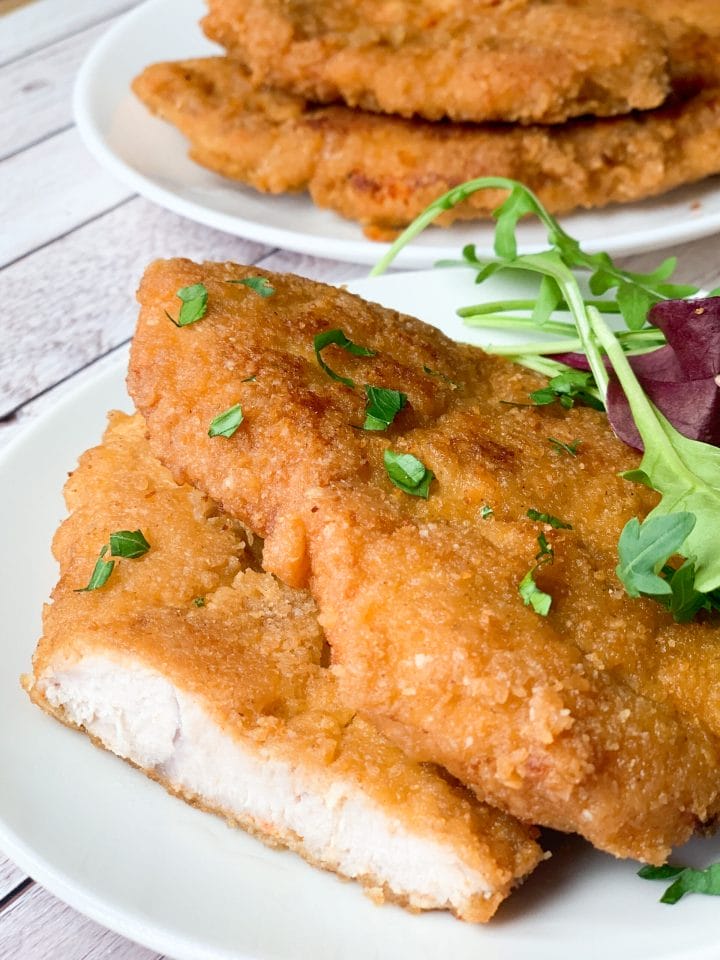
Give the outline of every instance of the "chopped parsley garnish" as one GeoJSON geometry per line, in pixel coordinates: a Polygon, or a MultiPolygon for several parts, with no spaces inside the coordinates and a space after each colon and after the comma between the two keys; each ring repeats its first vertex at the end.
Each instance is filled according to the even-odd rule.
{"type": "Polygon", "coordinates": [[[531,508],[527,510],[527,515],[531,520],[548,524],[555,529],[572,529],[572,525],[550,514],[541,512],[531,508]]]}
{"type": "Polygon", "coordinates": [[[423,371],[426,375],[437,378],[448,384],[460,388],[462,385],[445,374],[434,370],[426,365],[423,365],[423,371]]]}
{"type": "Polygon", "coordinates": [[[540,589],[535,582],[535,574],[543,565],[554,561],[554,550],[547,540],[543,532],[537,537],[539,549],[535,557],[536,564],[527,572],[518,585],[518,590],[526,606],[531,606],[535,612],[542,616],[547,616],[552,605],[552,597],[540,589]]]}
{"type": "Polygon", "coordinates": [[[150,545],[140,529],[133,531],[125,530],[112,533],[109,539],[111,557],[121,557],[129,559],[134,559],[142,556],[150,549],[150,545]]]}
{"type": "Polygon", "coordinates": [[[198,596],[193,598],[192,602],[195,607],[200,608],[204,607],[206,604],[206,598],[203,596],[198,596]]]}
{"type": "Polygon", "coordinates": [[[109,549],[109,544],[102,547],[88,583],[84,588],[77,589],[73,592],[86,592],[93,591],[100,588],[106,583],[114,568],[115,562],[111,560],[109,561],[104,560],[105,555],[109,549]]]}
{"type": "Polygon", "coordinates": [[[518,590],[526,606],[531,606],[534,611],[542,616],[547,616],[551,607],[552,601],[552,597],[548,594],[542,591],[537,585],[534,578],[538,566],[534,566],[527,573],[520,582],[518,586],[518,590]]]}
{"type": "Polygon", "coordinates": [[[181,288],[177,291],[176,296],[183,302],[176,320],[165,310],[166,315],[176,326],[181,327],[194,323],[202,318],[207,311],[208,293],[204,284],[200,283],[181,288]]]}
{"type": "Polygon", "coordinates": [[[480,511],[480,517],[484,520],[489,518],[494,515],[494,511],[492,507],[488,505],[483,505],[480,511]]]}
{"type": "Polygon", "coordinates": [[[104,560],[106,554],[110,551],[111,556],[129,559],[135,559],[141,557],[150,549],[150,545],[140,529],[133,531],[124,530],[111,533],[109,539],[109,544],[105,544],[101,549],[89,581],[85,587],[75,590],[75,592],[88,592],[101,588],[108,580],[115,566],[115,560],[104,560]]]}
{"type": "Polygon", "coordinates": [[[328,346],[333,344],[356,356],[369,357],[376,355],[376,351],[353,343],[344,333],[341,329],[333,329],[314,335],[314,348],[317,361],[320,366],[328,376],[350,388],[355,388],[355,383],[352,379],[344,377],[334,372],[325,362],[321,355],[322,351],[328,346]]]}
{"type": "Polygon", "coordinates": [[[208,431],[208,436],[213,437],[222,436],[228,438],[232,437],[239,427],[242,422],[244,417],[241,405],[237,403],[218,415],[211,421],[208,431]]]}
{"type": "Polygon", "coordinates": [[[418,459],[414,455],[386,449],[384,453],[384,463],[388,477],[395,486],[410,495],[428,499],[430,486],[435,475],[418,459]]]}
{"type": "Polygon", "coordinates": [[[407,395],[399,391],[373,386],[365,385],[366,405],[365,410],[366,418],[362,429],[373,431],[382,431],[387,429],[393,421],[395,417],[407,403],[407,395]]]}
{"type": "Polygon", "coordinates": [[[604,405],[592,392],[594,385],[593,377],[590,373],[574,370],[568,370],[550,379],[546,386],[529,394],[530,399],[534,405],[548,405],[557,402],[566,409],[572,408],[577,401],[601,411],[605,409],[604,405]]]}
{"type": "Polygon", "coordinates": [[[262,276],[252,276],[244,278],[226,281],[226,283],[246,286],[263,298],[271,297],[276,293],[275,289],[267,278],[262,276]]]}
{"type": "Polygon", "coordinates": [[[553,437],[549,437],[548,441],[558,452],[562,454],[564,453],[574,457],[577,456],[579,447],[582,442],[579,438],[569,443],[566,443],[553,437]]]}
{"type": "Polygon", "coordinates": [[[661,898],[659,902],[671,905],[677,903],[686,893],[696,893],[714,896],[720,896],[720,863],[715,863],[704,869],[673,866],[667,864],[659,867],[645,866],[638,871],[638,876],[647,880],[661,880],[674,879],[661,898]]]}

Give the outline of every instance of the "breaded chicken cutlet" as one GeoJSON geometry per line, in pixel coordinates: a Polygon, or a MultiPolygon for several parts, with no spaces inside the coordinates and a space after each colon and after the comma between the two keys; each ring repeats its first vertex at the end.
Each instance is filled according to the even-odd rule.
{"type": "Polygon", "coordinates": [[[84,730],[96,743],[126,759],[186,801],[219,814],[271,844],[291,848],[316,865],[360,881],[375,899],[396,901],[413,909],[448,909],[467,921],[486,921],[515,884],[535,866],[541,855],[532,830],[474,799],[464,789],[408,759],[369,723],[341,705],[332,673],[321,665],[324,642],[311,597],[249,567],[243,530],[194,488],[177,485],[149,451],[142,417],[114,413],[101,446],[86,452],[65,488],[70,515],[57,532],[53,548],[60,564],[60,579],[44,615],[44,629],[26,685],[34,702],[64,723],[84,730]],[[151,547],[143,558],[118,560],[106,585],[92,592],[75,592],[87,583],[101,545],[116,530],[141,528],[151,547]]]}
{"type": "MultiPolygon", "coordinates": [[[[439,195],[470,178],[488,175],[516,178],[532,188],[546,207],[555,213],[647,198],[720,171],[720,86],[652,112],[605,120],[577,120],[561,127],[439,124],[359,112],[340,106],[318,107],[283,92],[253,89],[244,68],[225,57],[155,64],[134,80],[133,91],[155,114],[175,125],[190,141],[190,158],[215,172],[268,193],[308,190],[315,203],[361,223],[371,237],[383,237],[405,226],[439,195]]],[[[438,223],[489,216],[500,200],[497,192],[480,191],[442,215],[438,223]]]]}
{"type": "Polygon", "coordinates": [[[686,703],[677,658],[664,652],[685,634],[656,603],[628,599],[615,576],[617,536],[627,520],[652,508],[656,494],[620,479],[617,472],[637,466],[637,456],[612,436],[604,418],[594,410],[514,406],[545,381],[533,374],[449,340],[433,328],[332,287],[226,263],[197,265],[182,259],[151,264],[139,288],[140,316],[131,354],[129,389],[147,420],[152,448],[177,476],[201,487],[265,538],[264,564],[289,584],[308,585],[318,604],[344,697],[374,718],[410,755],[440,763],[480,795],[524,820],[580,833],[604,851],[657,862],[717,812],[720,723],[697,700],[686,703]],[[360,358],[332,346],[323,357],[338,376],[406,393],[409,400],[386,433],[361,430],[365,395],[328,377],[313,354],[314,336],[333,327],[376,354],[360,358]],[[391,485],[383,461],[386,450],[412,453],[435,474],[427,501],[391,485]],[[555,562],[537,573],[539,586],[555,598],[545,619],[523,605],[517,586],[535,562],[541,532],[554,548],[555,562]],[[172,324],[179,289],[201,282],[208,291],[207,315],[182,329],[172,324]],[[222,410],[241,403],[245,421],[230,439],[208,437],[208,425],[222,410]],[[265,276],[275,293],[265,298],[234,282],[252,275],[265,276]],[[547,437],[569,443],[581,436],[582,455],[560,459],[547,437]],[[529,521],[528,509],[560,517],[572,530],[529,521]],[[483,520],[483,506],[491,505],[495,517],[483,520]]]}
{"type": "Polygon", "coordinates": [[[506,0],[501,3],[406,0],[392,2],[339,0],[319,4],[305,0],[209,0],[209,12],[202,23],[205,33],[251,69],[254,83],[278,87],[319,103],[340,102],[367,110],[437,120],[445,117],[459,121],[503,121],[556,123],[585,114],[607,116],[656,107],[665,99],[669,89],[665,35],[651,20],[632,10],[603,11],[602,5],[586,3],[580,7],[553,0],[506,0]]]}

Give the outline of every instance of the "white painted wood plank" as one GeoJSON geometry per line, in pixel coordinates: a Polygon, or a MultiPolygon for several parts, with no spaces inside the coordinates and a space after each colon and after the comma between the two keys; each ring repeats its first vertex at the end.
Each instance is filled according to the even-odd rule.
{"type": "Polygon", "coordinates": [[[132,195],[130,191],[102,169],[83,147],[77,129],[73,128],[48,139],[0,164],[0,222],[4,223],[0,236],[0,267],[72,230],[132,195]]]}
{"type": "Polygon", "coordinates": [[[0,853],[0,900],[17,887],[22,881],[26,879],[26,875],[9,860],[0,853]]]}
{"type": "Polygon", "coordinates": [[[0,914],[0,960],[111,960],[157,960],[158,955],[111,932],[79,914],[39,886],[33,886],[0,914]]]}
{"type": "Polygon", "coordinates": [[[195,224],[139,198],[133,200],[5,269],[1,272],[4,308],[2,317],[3,345],[0,355],[0,417],[4,415],[127,339],[133,332],[137,312],[134,294],[145,266],[157,256],[185,256],[197,259],[226,259],[250,263],[269,252],[268,248],[195,224]]]}
{"type": "MultiPolygon", "coordinates": [[[[0,69],[0,159],[38,142],[72,123],[72,88],[77,70],[89,49],[114,20],[87,29],[0,69]]],[[[0,38],[3,30],[3,22],[0,17],[0,38]]]]}
{"type": "Polygon", "coordinates": [[[15,10],[0,18],[0,66],[11,60],[18,58],[32,51],[38,50],[60,39],[67,37],[89,26],[105,21],[115,15],[136,5],[136,0],[52,0],[36,0],[15,10]]]}

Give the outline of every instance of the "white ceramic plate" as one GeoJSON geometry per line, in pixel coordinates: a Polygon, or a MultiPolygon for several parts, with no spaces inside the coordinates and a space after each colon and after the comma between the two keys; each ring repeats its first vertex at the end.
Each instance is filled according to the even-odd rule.
{"type": "MultiPolygon", "coordinates": [[[[215,175],[188,160],[186,141],[174,128],[151,116],[129,91],[130,81],[150,62],[211,55],[221,51],[204,37],[197,24],[204,11],[202,0],[148,0],[113,27],[92,50],[79,73],[75,95],[75,116],[84,141],[92,153],[121,180],[147,198],[186,217],[233,234],[286,249],[358,263],[375,263],[388,246],[367,241],[358,225],[315,207],[306,195],[266,196],[215,175]]],[[[563,218],[567,229],[592,252],[601,249],[614,254],[651,250],[712,234],[720,228],[720,180],[713,178],[658,199],[563,218]]],[[[429,267],[439,259],[457,257],[464,244],[475,243],[483,256],[492,253],[492,227],[481,223],[427,231],[397,258],[398,267],[429,267]]],[[[544,235],[537,223],[520,227],[521,246],[528,252],[546,247],[544,235]]]]}
{"type": "MultiPolygon", "coordinates": [[[[85,383],[14,442],[0,459],[0,503],[4,504],[0,559],[0,607],[4,624],[0,681],[0,849],[61,898],[103,924],[177,960],[439,960],[570,960],[717,960],[720,950],[716,900],[695,895],[670,908],[657,902],[664,885],[637,879],[635,863],[615,861],[573,838],[556,838],[553,860],[544,863],[487,927],[471,927],[443,914],[409,915],[395,906],[375,907],[356,886],[311,868],[293,854],[276,851],[177,800],[123,762],[93,747],[86,739],[51,720],[29,703],[17,680],[28,668],[40,625],[40,611],[56,576],[48,545],[64,513],[60,488],[83,450],[99,441],[109,407],[131,408],[124,387],[126,360],[124,354],[113,369],[85,383]]],[[[415,313],[461,339],[467,332],[453,316],[453,308],[479,299],[470,272],[452,270],[393,276],[352,284],[352,289],[387,305],[415,313]]],[[[677,861],[703,865],[720,858],[720,841],[697,841],[677,854],[677,861]]],[[[515,282],[493,280],[482,288],[486,298],[522,293],[515,282]]]]}

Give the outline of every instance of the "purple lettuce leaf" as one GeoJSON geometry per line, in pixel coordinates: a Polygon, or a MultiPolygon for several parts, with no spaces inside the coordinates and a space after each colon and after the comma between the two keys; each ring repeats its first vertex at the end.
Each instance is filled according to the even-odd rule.
{"type": "MultiPolygon", "coordinates": [[[[720,447],[720,296],[705,299],[664,301],[653,305],[647,318],[665,334],[668,344],[648,353],[629,358],[632,367],[645,393],[678,431],[688,437],[720,447]]],[[[624,393],[606,360],[610,375],[610,382],[606,402],[608,418],[616,435],[630,446],[642,451],[643,446],[624,393]]],[[[552,358],[580,370],[590,370],[584,353],[554,354],[552,358]]]]}

